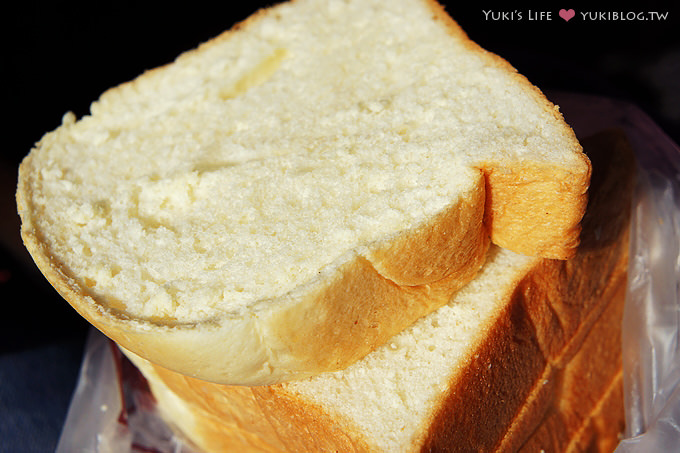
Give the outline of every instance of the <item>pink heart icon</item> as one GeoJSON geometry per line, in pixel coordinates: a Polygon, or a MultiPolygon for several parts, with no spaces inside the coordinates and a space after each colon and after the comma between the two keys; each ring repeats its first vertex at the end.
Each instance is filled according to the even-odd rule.
{"type": "Polygon", "coordinates": [[[559,16],[568,22],[571,19],[575,16],[575,12],[574,9],[564,10],[566,9],[561,9],[559,12],[559,16]]]}

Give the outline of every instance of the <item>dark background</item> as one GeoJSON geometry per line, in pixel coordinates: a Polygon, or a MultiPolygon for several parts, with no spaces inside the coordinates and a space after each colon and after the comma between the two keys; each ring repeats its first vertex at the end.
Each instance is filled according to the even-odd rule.
{"type": "MultiPolygon", "coordinates": [[[[0,451],[53,451],[78,373],[87,326],[38,274],[20,243],[16,210],[13,199],[17,167],[21,159],[44,133],[57,127],[65,111],[73,111],[79,116],[87,113],[91,102],[105,89],[136,77],[140,72],[172,61],[177,54],[211,38],[269,2],[193,2],[178,3],[98,2],[77,0],[68,2],[15,2],[3,7],[2,100],[10,121],[5,123],[0,158],[0,299],[4,304],[4,322],[0,337],[0,451]]],[[[680,141],[680,8],[669,2],[647,2],[625,7],[617,3],[592,5],[581,2],[546,2],[540,7],[508,2],[505,7],[486,6],[483,2],[445,2],[447,9],[473,40],[489,50],[501,55],[549,95],[553,90],[604,95],[629,101],[644,109],[676,142],[680,141]],[[668,14],[667,20],[582,20],[581,11],[600,12],[655,11],[668,14]],[[575,8],[577,15],[567,23],[557,15],[560,7],[575,8]],[[529,11],[551,11],[551,20],[529,20],[529,11]],[[494,20],[483,11],[514,13],[511,20],[494,20]]]]}

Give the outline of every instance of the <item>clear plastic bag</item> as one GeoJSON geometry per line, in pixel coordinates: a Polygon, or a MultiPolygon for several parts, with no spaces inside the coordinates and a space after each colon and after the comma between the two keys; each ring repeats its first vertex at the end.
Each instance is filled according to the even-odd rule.
{"type": "MultiPolygon", "coordinates": [[[[623,323],[624,388],[627,431],[615,453],[647,453],[677,451],[680,440],[680,150],[643,112],[632,105],[605,98],[553,92],[549,97],[560,106],[563,113],[580,138],[613,127],[623,128],[633,147],[639,163],[638,183],[631,219],[631,257],[629,267],[629,284],[623,323]]],[[[88,341],[79,379],[57,449],[57,453],[149,451],[167,453],[190,453],[192,449],[171,431],[155,411],[153,401],[143,380],[108,339],[94,331],[88,341]]]]}
{"type": "MultiPolygon", "coordinates": [[[[629,281],[623,325],[623,345],[625,402],[628,439],[621,443],[616,452],[662,452],[677,451],[680,445],[680,194],[678,182],[680,162],[680,150],[668,143],[668,158],[663,165],[645,168],[641,176],[632,217],[632,226],[635,233],[631,238],[632,255],[629,265],[629,281]]],[[[643,136],[638,139],[649,140],[648,144],[656,144],[651,137],[643,136]]]]}
{"type": "Polygon", "coordinates": [[[680,322],[679,297],[680,256],[678,230],[680,223],[679,197],[678,186],[657,172],[651,172],[641,183],[642,187],[635,206],[632,220],[636,234],[632,236],[631,248],[636,251],[629,262],[629,275],[635,276],[629,283],[623,325],[624,391],[628,439],[621,442],[616,452],[664,452],[677,451],[680,445],[680,369],[679,338],[680,322]]]}
{"type": "Polygon", "coordinates": [[[93,328],[88,337],[79,378],[56,451],[58,453],[88,452],[109,453],[140,452],[179,453],[193,453],[193,450],[166,425],[155,410],[155,403],[142,376],[122,354],[114,343],[93,328]]]}
{"type": "Polygon", "coordinates": [[[622,333],[626,435],[617,448],[616,453],[647,453],[677,451],[680,441],[680,150],[647,115],[633,105],[605,98],[568,94],[556,94],[554,98],[579,137],[583,137],[604,129],[616,127],[624,130],[635,152],[638,163],[638,180],[632,213],[628,290],[626,296],[622,333]]]}

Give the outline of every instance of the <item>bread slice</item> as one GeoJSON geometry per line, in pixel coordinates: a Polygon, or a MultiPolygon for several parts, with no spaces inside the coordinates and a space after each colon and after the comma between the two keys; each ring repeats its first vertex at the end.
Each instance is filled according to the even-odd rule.
{"type": "Polygon", "coordinates": [[[573,134],[553,105],[509,64],[474,45],[436,3],[427,0],[361,1],[294,0],[255,14],[251,19],[161,68],[104,93],[82,120],[67,114],[61,127],[44,136],[21,165],[17,198],[24,242],[47,279],[84,317],[123,346],[165,367],[207,380],[237,384],[268,384],[344,368],[444,302],[480,270],[490,240],[517,253],[567,259],[577,246],[591,167],[573,134]]]}
{"type": "Polygon", "coordinates": [[[493,246],[482,272],[444,306],[420,320],[363,359],[344,370],[301,381],[265,387],[220,386],[173,373],[129,354],[148,380],[159,408],[169,422],[204,451],[255,451],[280,452],[329,451],[356,452],[469,451],[506,451],[551,452],[612,451],[623,429],[623,406],[621,380],[621,322],[626,290],[629,221],[634,165],[630,149],[621,132],[608,132],[583,141],[593,161],[593,199],[584,220],[583,241],[574,259],[567,261],[532,258],[493,246]]]}

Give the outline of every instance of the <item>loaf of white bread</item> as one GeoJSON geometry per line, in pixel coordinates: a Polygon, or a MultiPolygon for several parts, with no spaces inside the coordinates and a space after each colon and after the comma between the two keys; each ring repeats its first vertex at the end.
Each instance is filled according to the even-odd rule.
{"type": "Polygon", "coordinates": [[[261,387],[225,386],[197,380],[164,369],[128,353],[147,379],[161,415],[202,452],[409,452],[424,451],[479,452],[612,452],[624,428],[620,333],[626,288],[630,207],[634,176],[634,159],[622,132],[610,131],[585,139],[583,145],[593,163],[592,198],[584,219],[581,244],[572,260],[564,261],[527,257],[492,245],[481,273],[442,307],[423,318],[347,369],[290,383],[261,387]]]}
{"type": "Polygon", "coordinates": [[[430,0],[296,0],[261,11],[243,23],[167,65],[104,93],[83,119],[67,113],[60,128],[45,135],[21,164],[17,197],[24,243],[47,279],[79,313],[120,345],[162,366],[206,380],[230,384],[273,384],[347,367],[444,303],[479,272],[491,242],[519,253],[559,259],[571,258],[577,245],[591,167],[573,133],[554,106],[508,63],[473,44],[437,3],[430,0]]]}

